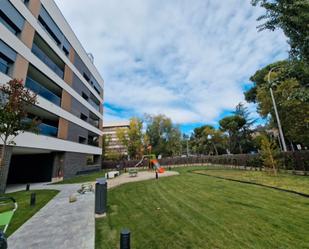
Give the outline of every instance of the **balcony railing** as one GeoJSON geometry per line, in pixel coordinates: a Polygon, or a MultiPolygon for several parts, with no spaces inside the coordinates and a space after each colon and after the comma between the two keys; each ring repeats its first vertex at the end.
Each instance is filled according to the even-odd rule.
{"type": "Polygon", "coordinates": [[[34,92],[46,99],[59,106],[61,105],[61,101],[60,97],[59,97],[49,90],[37,82],[32,79],[28,77],[27,77],[26,81],[25,86],[34,92]]]}
{"type": "Polygon", "coordinates": [[[64,71],[55,64],[35,43],[33,43],[32,50],[33,53],[41,60],[51,69],[60,77],[63,79],[64,75],[64,71]]]}
{"type": "Polygon", "coordinates": [[[58,128],[44,123],[41,123],[38,127],[39,131],[39,135],[40,134],[48,136],[57,137],[58,133],[58,128]]]}
{"type": "Polygon", "coordinates": [[[89,118],[88,122],[92,125],[97,128],[99,128],[99,120],[94,120],[90,118],[89,118]]]}
{"type": "Polygon", "coordinates": [[[88,145],[99,147],[99,145],[98,141],[95,141],[89,138],[88,139],[88,145]]]}
{"type": "MultiPolygon", "coordinates": [[[[37,132],[40,134],[48,136],[57,137],[58,133],[58,128],[54,126],[49,125],[44,123],[40,123],[37,127],[37,132]]],[[[25,123],[31,123],[32,121],[32,119],[28,118],[24,118],[23,121],[25,123]]]]}
{"type": "Polygon", "coordinates": [[[5,64],[0,61],[0,72],[5,73],[3,74],[8,74],[9,67],[5,64]]]}
{"type": "Polygon", "coordinates": [[[94,101],[89,98],[88,102],[98,111],[100,111],[100,105],[96,104],[94,101]]]}

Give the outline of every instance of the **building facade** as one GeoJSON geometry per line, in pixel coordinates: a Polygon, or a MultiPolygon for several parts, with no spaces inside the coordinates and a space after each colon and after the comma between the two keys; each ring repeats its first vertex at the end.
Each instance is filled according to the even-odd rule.
{"type": "Polygon", "coordinates": [[[122,156],[127,156],[128,154],[127,148],[122,144],[119,140],[117,136],[117,130],[120,129],[129,129],[130,125],[130,121],[123,121],[121,122],[107,122],[103,124],[103,136],[104,134],[106,141],[107,139],[107,144],[105,150],[105,154],[112,154],[122,156]]]}
{"type": "Polygon", "coordinates": [[[2,183],[10,183],[40,181],[48,181],[62,177],[68,178],[92,167],[98,167],[102,153],[101,142],[103,118],[103,92],[104,82],[93,62],[93,57],[87,54],[59,9],[53,0],[0,0],[0,84],[3,84],[14,78],[23,80],[24,86],[37,94],[38,103],[34,106],[29,107],[30,117],[38,117],[41,121],[38,135],[26,132],[17,136],[15,140],[16,145],[11,148],[7,168],[7,175],[3,175],[2,183]]]}

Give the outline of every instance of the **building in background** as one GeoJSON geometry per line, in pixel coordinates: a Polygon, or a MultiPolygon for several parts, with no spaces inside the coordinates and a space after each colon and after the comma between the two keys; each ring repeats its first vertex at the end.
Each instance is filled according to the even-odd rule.
{"type": "Polygon", "coordinates": [[[123,156],[127,156],[128,154],[127,148],[120,142],[116,134],[118,129],[129,129],[130,125],[130,121],[121,121],[119,122],[104,122],[103,127],[103,134],[105,138],[107,141],[107,145],[105,149],[104,150],[106,155],[123,156]]]}
{"type": "Polygon", "coordinates": [[[5,177],[8,183],[43,181],[48,181],[59,178],[68,178],[93,167],[100,167],[100,159],[102,152],[101,143],[103,116],[103,80],[93,63],[93,57],[89,57],[53,0],[0,0],[0,84],[4,84],[13,78],[22,79],[26,87],[38,94],[38,104],[29,108],[28,112],[33,116],[39,117],[42,122],[39,127],[39,135],[31,133],[25,133],[15,137],[16,146],[12,147],[7,161],[5,177]]]}

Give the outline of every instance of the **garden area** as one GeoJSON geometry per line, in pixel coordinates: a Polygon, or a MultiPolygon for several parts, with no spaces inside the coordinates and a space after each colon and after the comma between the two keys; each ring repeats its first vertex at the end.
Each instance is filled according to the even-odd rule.
{"type": "Polygon", "coordinates": [[[290,189],[300,192],[308,193],[309,177],[280,174],[271,177],[264,172],[255,172],[240,170],[221,170],[205,167],[186,167],[176,169],[180,172],[179,176],[164,178],[142,182],[131,183],[109,190],[108,195],[108,210],[106,218],[96,220],[96,248],[117,248],[119,244],[119,233],[122,228],[128,228],[131,232],[132,248],[162,249],[167,248],[228,248],[251,248],[308,248],[309,242],[308,232],[309,228],[309,221],[307,215],[309,211],[309,199],[299,195],[265,187],[216,178],[218,176],[258,182],[267,185],[290,189]],[[211,174],[216,177],[207,176],[211,174]]]}
{"type": "Polygon", "coordinates": [[[9,236],[14,232],[21,226],[36,213],[43,207],[53,198],[57,195],[59,191],[57,190],[34,190],[30,191],[21,191],[7,194],[3,195],[6,196],[14,198],[18,204],[18,208],[16,212],[14,214],[10,224],[6,233],[7,236],[9,236]],[[36,202],[35,206],[31,207],[30,204],[30,199],[31,193],[35,193],[36,195],[36,202]]]}

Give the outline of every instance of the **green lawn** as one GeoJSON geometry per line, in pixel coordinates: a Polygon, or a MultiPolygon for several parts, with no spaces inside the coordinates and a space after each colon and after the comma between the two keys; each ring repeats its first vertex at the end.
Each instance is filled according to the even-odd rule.
{"type": "Polygon", "coordinates": [[[18,204],[18,208],[14,215],[6,233],[8,237],[9,236],[37,212],[51,200],[59,191],[55,190],[34,190],[29,192],[23,191],[7,194],[5,194],[5,196],[9,196],[14,198],[17,202],[18,204]],[[30,207],[30,196],[34,191],[36,194],[36,204],[34,207],[30,207]]]}
{"type": "Polygon", "coordinates": [[[276,176],[273,176],[265,172],[255,171],[240,170],[230,169],[221,169],[217,170],[212,168],[213,169],[200,170],[195,172],[202,174],[205,174],[213,176],[217,176],[230,179],[245,181],[261,184],[268,186],[275,187],[283,189],[290,190],[306,194],[309,194],[309,176],[299,176],[286,173],[281,173],[276,176]]]}
{"type": "Polygon", "coordinates": [[[227,248],[231,249],[248,248],[292,248],[309,248],[309,238],[308,234],[309,228],[309,199],[298,195],[258,186],[229,181],[187,172],[188,169],[179,169],[182,175],[178,176],[126,184],[108,191],[108,213],[106,218],[96,220],[96,248],[113,249],[119,247],[119,233],[122,228],[130,228],[132,235],[132,248],[139,249],[188,249],[227,248]]]}

